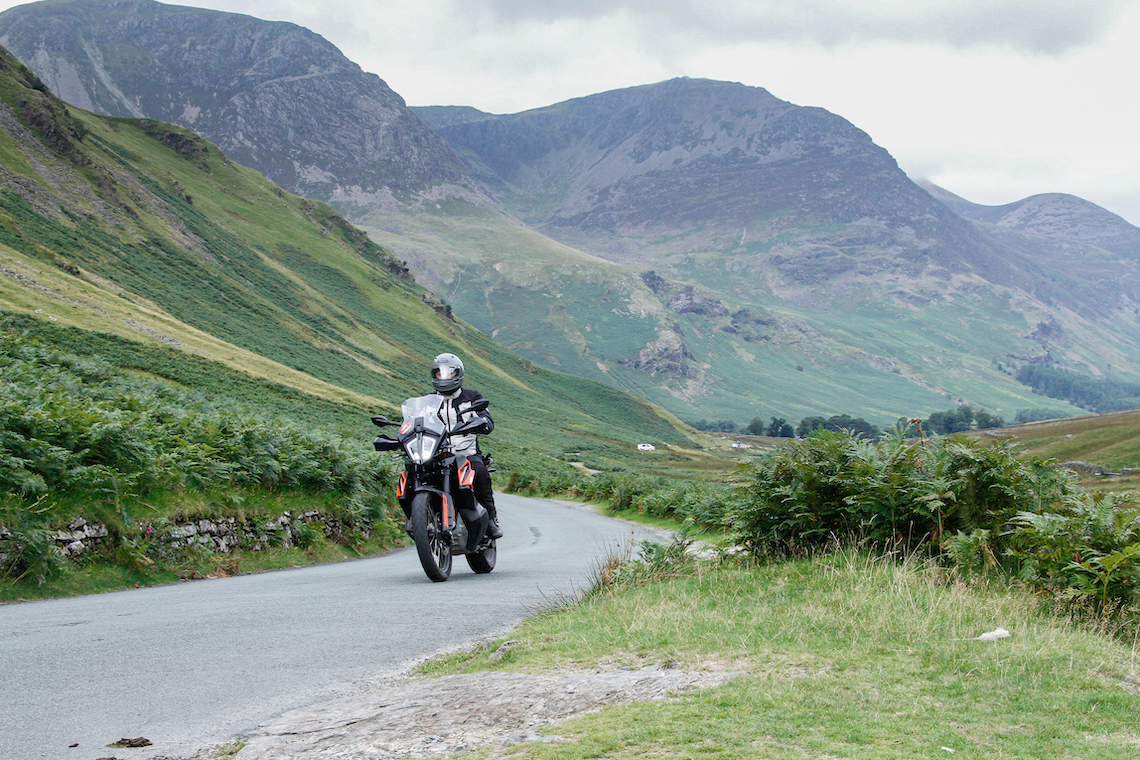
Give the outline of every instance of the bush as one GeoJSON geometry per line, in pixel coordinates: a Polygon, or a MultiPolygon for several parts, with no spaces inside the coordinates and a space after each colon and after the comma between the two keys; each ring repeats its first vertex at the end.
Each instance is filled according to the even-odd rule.
{"type": "Polygon", "coordinates": [[[36,585],[41,585],[58,575],[66,563],[61,553],[55,547],[43,525],[39,520],[26,515],[16,517],[10,529],[4,528],[0,529],[0,577],[6,577],[18,580],[28,580],[36,585]]]}
{"type": "Polygon", "coordinates": [[[659,518],[672,519],[718,530],[727,529],[733,504],[737,497],[733,488],[725,485],[647,476],[624,472],[602,472],[591,474],[558,460],[538,455],[504,451],[502,465],[509,475],[503,490],[531,495],[552,496],[562,495],[594,502],[606,502],[608,511],[615,513],[633,511],[659,518]]]}
{"type": "Polygon", "coordinates": [[[358,501],[372,489],[388,487],[391,472],[363,442],[347,442],[318,429],[302,427],[284,418],[250,414],[236,404],[214,401],[157,381],[132,377],[95,358],[80,358],[41,348],[19,336],[3,335],[0,357],[5,363],[5,383],[0,388],[0,488],[28,499],[47,492],[106,493],[115,500],[156,489],[198,488],[222,484],[271,488],[297,488],[316,493],[335,493],[358,501]]]}
{"type": "Polygon", "coordinates": [[[936,438],[926,443],[908,443],[900,433],[875,443],[844,433],[818,429],[812,436],[770,453],[768,459],[753,468],[734,522],[740,542],[753,553],[801,551],[825,546],[835,540],[869,542],[881,546],[940,547],[943,537],[984,529],[996,534],[1019,512],[1036,511],[1061,500],[1068,492],[1069,476],[1037,459],[1018,460],[1007,441],[988,446],[962,438],[936,438]]]}
{"type": "Polygon", "coordinates": [[[1140,508],[1126,502],[1120,495],[1070,495],[1050,511],[1018,513],[1012,520],[1011,528],[1003,538],[1010,570],[1035,585],[1056,592],[1083,597],[1093,602],[1102,610],[1140,601],[1140,508]]]}

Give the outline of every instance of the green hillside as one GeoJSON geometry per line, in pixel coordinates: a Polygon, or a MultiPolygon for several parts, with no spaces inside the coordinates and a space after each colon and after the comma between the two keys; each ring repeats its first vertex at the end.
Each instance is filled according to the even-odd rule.
{"type": "MultiPolygon", "coordinates": [[[[1108,470],[1140,469],[1140,410],[1125,411],[1081,416],[1016,425],[992,431],[993,435],[1009,436],[1017,440],[1021,449],[1030,454],[1063,462],[1078,461],[1099,465],[1108,470]]],[[[1134,473],[1129,484],[1134,485],[1138,473],[1134,473]]],[[[977,438],[985,433],[970,433],[977,438]]]]}
{"type": "MultiPolygon", "coordinates": [[[[1035,329],[1018,300],[999,288],[974,288],[969,308],[934,293],[923,306],[902,305],[861,290],[835,302],[835,310],[820,309],[812,299],[782,301],[763,289],[767,279],[760,271],[735,283],[732,269],[749,263],[710,255],[685,257],[685,269],[655,271],[673,278],[667,282],[633,266],[609,262],[547,238],[507,217],[444,208],[416,219],[400,214],[374,214],[364,223],[370,237],[406,259],[425,285],[454,305],[456,312],[512,350],[540,364],[616,386],[658,404],[688,421],[708,417],[745,423],[754,417],[782,416],[796,421],[808,416],[850,413],[886,427],[902,416],[924,416],[962,400],[1012,419],[1018,410],[1039,405],[1039,397],[1013,377],[1016,364],[1009,354],[1036,355],[1042,347],[1027,337],[1035,329]],[[708,299],[706,304],[691,303],[692,297],[708,299]]],[[[1127,352],[1105,350],[1115,366],[1128,366],[1127,352]]],[[[1057,408],[1079,413],[1079,407],[1056,401],[1057,408]]]]}
{"type": "MultiPolygon", "coordinates": [[[[367,436],[367,411],[392,411],[404,397],[429,390],[426,370],[434,353],[451,350],[466,359],[470,383],[491,398],[502,442],[551,453],[592,451],[603,461],[618,462],[639,442],[689,447],[684,427],[653,406],[604,385],[544,370],[512,353],[451,314],[450,309],[412,279],[403,264],[324,204],[287,194],[258,173],[230,162],[218,149],[187,130],[160,122],[101,117],[68,107],[48,93],[36,77],[4,52],[0,58],[0,275],[0,310],[34,317],[19,329],[39,331],[67,350],[104,352],[127,341],[140,347],[129,367],[173,377],[171,352],[220,365],[241,376],[268,381],[358,413],[362,424],[352,432],[367,436]],[[160,352],[168,358],[145,367],[147,351],[160,352]],[[99,336],[84,348],[83,333],[99,336]]],[[[329,417],[344,426],[351,414],[329,417]]]]}

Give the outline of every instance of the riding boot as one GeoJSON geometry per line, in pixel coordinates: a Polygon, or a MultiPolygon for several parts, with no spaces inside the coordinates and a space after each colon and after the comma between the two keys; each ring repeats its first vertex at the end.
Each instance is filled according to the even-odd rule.
{"type": "Polygon", "coordinates": [[[487,535],[493,539],[498,539],[503,537],[503,532],[497,521],[497,509],[493,506],[487,509],[490,519],[490,520],[487,530],[487,535]]]}

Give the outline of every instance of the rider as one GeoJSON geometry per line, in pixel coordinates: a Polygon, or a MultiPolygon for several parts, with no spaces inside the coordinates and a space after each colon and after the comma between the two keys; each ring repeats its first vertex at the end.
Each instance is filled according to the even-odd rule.
{"type": "MultiPolygon", "coordinates": [[[[482,417],[486,423],[481,433],[489,434],[495,426],[488,411],[476,412],[470,408],[483,397],[479,392],[469,388],[463,388],[464,370],[462,361],[453,353],[440,353],[433,361],[431,371],[432,382],[435,390],[445,401],[441,406],[441,414],[449,429],[477,417],[482,417]]],[[[492,538],[501,538],[503,534],[498,522],[490,474],[479,448],[477,434],[451,436],[452,453],[466,455],[475,473],[474,492],[476,500],[489,512],[490,520],[488,535],[492,538]]]]}

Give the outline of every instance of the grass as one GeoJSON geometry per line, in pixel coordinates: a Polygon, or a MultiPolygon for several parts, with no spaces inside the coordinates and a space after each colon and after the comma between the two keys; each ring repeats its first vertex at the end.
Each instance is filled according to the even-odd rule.
{"type": "Polygon", "coordinates": [[[607,669],[672,663],[674,667],[743,671],[747,674],[727,685],[658,702],[611,707],[544,730],[564,741],[529,745],[508,756],[536,758],[653,757],[702,758],[784,758],[1047,757],[1120,758],[1140,745],[1135,718],[1140,701],[1140,666],[1134,641],[1122,643],[1047,612],[1033,596],[1007,587],[973,587],[917,563],[842,551],[832,556],[761,566],[697,563],[687,572],[663,573],[609,590],[597,590],[580,603],[537,615],[509,636],[517,642],[498,664],[489,663],[487,650],[449,658],[427,669],[434,674],[498,669],[536,673],[564,668],[607,669]],[[1010,639],[988,642],[968,640],[1000,626],[1013,632],[1010,639]]]}

